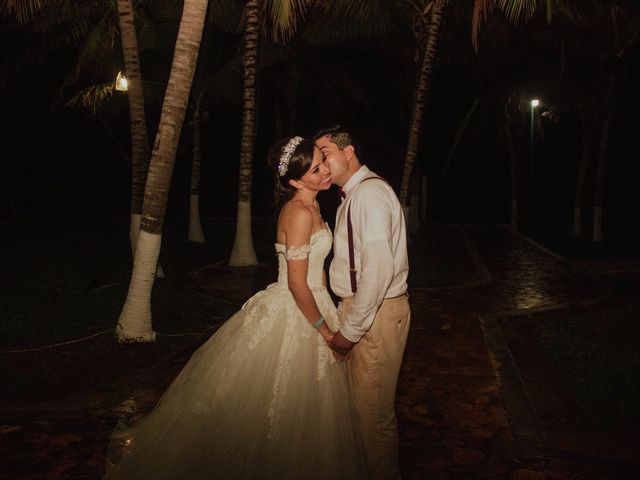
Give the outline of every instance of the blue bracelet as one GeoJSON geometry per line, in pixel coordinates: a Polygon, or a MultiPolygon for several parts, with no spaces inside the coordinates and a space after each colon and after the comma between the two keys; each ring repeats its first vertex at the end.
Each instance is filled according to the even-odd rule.
{"type": "Polygon", "coordinates": [[[318,329],[325,321],[325,319],[323,315],[321,315],[321,317],[316,322],[312,324],[314,329],[318,329]]]}

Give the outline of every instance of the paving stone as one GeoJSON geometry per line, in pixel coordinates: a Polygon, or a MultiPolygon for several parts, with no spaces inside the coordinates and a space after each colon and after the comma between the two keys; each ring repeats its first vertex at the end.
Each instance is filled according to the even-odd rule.
{"type": "Polygon", "coordinates": [[[511,475],[512,480],[545,480],[546,477],[544,473],[538,471],[527,469],[516,469],[511,475]]]}

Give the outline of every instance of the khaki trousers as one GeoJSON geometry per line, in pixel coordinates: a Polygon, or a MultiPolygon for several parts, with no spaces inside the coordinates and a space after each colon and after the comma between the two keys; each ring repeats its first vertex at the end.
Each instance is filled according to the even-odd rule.
{"type": "MultiPolygon", "coordinates": [[[[395,401],[397,381],[410,324],[410,313],[408,297],[404,295],[396,298],[384,300],[374,319],[372,326],[353,349],[347,364],[349,373],[352,397],[363,439],[368,480],[387,479],[400,479],[398,433],[395,409],[395,401]]],[[[352,298],[346,298],[341,302],[340,313],[341,320],[345,318],[349,310],[352,298]]]]}

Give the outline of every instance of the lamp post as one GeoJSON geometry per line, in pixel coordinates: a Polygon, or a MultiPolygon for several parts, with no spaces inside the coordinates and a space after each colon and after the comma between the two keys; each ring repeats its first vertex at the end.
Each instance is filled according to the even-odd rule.
{"type": "Polygon", "coordinates": [[[128,89],[128,81],[126,77],[122,72],[118,72],[115,83],[115,88],[116,90],[126,92],[128,89]]]}
{"type": "Polygon", "coordinates": [[[533,172],[534,150],[534,129],[535,113],[534,115],[535,108],[539,106],[540,102],[538,99],[532,99],[530,102],[530,161],[529,168],[530,166],[530,173],[529,177],[530,181],[530,191],[529,189],[530,200],[529,205],[531,221],[533,224],[534,216],[534,210],[533,179],[533,172]]]}

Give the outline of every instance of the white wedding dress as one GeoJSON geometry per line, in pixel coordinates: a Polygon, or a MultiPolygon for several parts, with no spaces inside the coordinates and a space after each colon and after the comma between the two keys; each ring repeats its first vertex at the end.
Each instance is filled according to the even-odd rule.
{"type": "MultiPolygon", "coordinates": [[[[132,431],[132,439],[118,464],[109,466],[105,478],[158,480],[163,479],[197,480],[260,479],[362,479],[363,455],[351,403],[345,362],[336,361],[327,345],[298,309],[287,285],[287,264],[284,245],[275,244],[279,260],[279,281],[255,295],[198,350],[166,391],[153,412],[132,431]]],[[[332,330],[337,329],[337,311],[321,279],[324,260],[331,248],[331,233],[327,228],[312,234],[309,252],[308,282],[318,306],[332,330]]]]}

